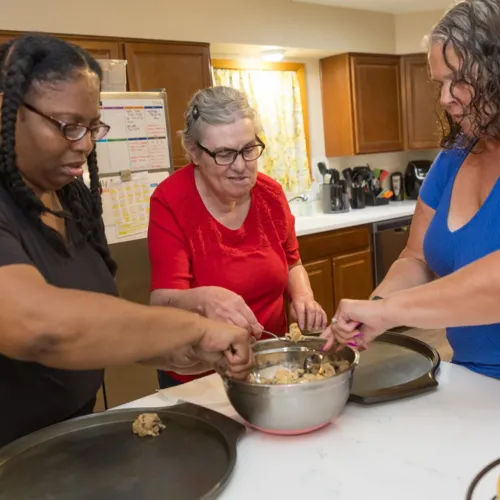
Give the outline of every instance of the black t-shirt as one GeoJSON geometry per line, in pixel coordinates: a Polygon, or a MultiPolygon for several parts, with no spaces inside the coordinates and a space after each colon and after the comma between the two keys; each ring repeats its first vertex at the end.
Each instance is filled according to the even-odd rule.
{"type": "MultiPolygon", "coordinates": [[[[103,371],[76,371],[53,369],[34,363],[17,361],[0,355],[0,446],[29,433],[64,420],[73,415],[92,401],[103,382],[103,371]]],[[[48,283],[57,287],[117,295],[115,281],[100,255],[91,247],[73,221],[67,220],[68,245],[61,244],[61,249],[56,249],[26,216],[5,189],[0,186],[0,267],[15,264],[27,264],[35,266],[48,283]]],[[[79,189],[82,204],[87,207],[90,203],[90,194],[83,182],[75,181],[79,189]]],[[[104,230],[101,236],[105,242],[104,230]]]]}

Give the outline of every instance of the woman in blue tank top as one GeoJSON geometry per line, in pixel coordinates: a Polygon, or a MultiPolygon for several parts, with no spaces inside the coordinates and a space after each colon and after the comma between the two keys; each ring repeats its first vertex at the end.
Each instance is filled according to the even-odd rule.
{"type": "Polygon", "coordinates": [[[385,330],[402,325],[421,328],[447,328],[447,337],[454,351],[453,362],[490,377],[500,378],[500,59],[500,2],[496,0],[466,0],[451,9],[435,27],[430,35],[428,56],[431,76],[441,87],[440,99],[449,124],[442,140],[442,150],[436,159],[421,189],[414,216],[408,245],[371,297],[383,299],[375,301],[341,301],[332,323],[323,336],[344,343],[351,342],[362,333],[362,343],[369,342],[385,330]]]}

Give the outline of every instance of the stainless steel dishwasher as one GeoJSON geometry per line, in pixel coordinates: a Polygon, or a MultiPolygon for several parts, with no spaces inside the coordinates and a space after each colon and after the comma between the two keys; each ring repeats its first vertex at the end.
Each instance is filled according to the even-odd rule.
{"type": "Polygon", "coordinates": [[[407,243],[409,235],[412,217],[407,217],[397,218],[375,223],[372,226],[372,237],[374,282],[376,287],[383,280],[389,269],[405,247],[407,243]]]}

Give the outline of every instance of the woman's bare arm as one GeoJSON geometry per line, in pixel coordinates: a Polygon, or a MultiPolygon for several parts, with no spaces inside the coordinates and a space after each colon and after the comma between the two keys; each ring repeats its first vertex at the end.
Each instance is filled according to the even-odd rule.
{"type": "Polygon", "coordinates": [[[376,296],[387,297],[395,292],[427,283],[434,279],[434,275],[428,267],[425,260],[423,249],[423,241],[428,227],[434,215],[435,211],[418,199],[411,227],[409,239],[406,247],[398,258],[393,264],[384,279],[374,291],[371,296],[376,296]]]}
{"type": "Polygon", "coordinates": [[[500,250],[470,264],[447,276],[436,280],[430,283],[396,293],[385,300],[384,313],[389,321],[395,325],[405,324],[410,327],[427,328],[439,328],[500,323],[500,250]]]}
{"type": "Polygon", "coordinates": [[[300,295],[307,295],[314,299],[314,295],[310,283],[309,277],[306,270],[300,260],[298,263],[290,267],[289,271],[289,275],[287,287],[288,292],[292,300],[296,297],[300,295]]]}
{"type": "Polygon", "coordinates": [[[168,306],[178,308],[203,314],[205,309],[204,298],[204,286],[199,288],[187,289],[183,290],[173,289],[160,289],[154,290],[151,294],[151,304],[157,306],[168,306]]]}
{"type": "Polygon", "coordinates": [[[58,288],[47,284],[35,268],[28,265],[12,265],[0,267],[0,353],[16,359],[38,362],[55,368],[90,369],[133,362],[159,356],[200,341],[213,322],[200,316],[178,309],[144,306],[106,295],[58,288]]]}

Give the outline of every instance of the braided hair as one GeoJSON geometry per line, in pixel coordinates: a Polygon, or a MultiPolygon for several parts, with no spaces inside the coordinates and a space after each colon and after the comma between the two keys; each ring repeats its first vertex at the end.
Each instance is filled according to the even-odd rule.
{"type": "Polygon", "coordinates": [[[57,233],[41,221],[41,215],[47,213],[62,217],[72,218],[90,245],[100,254],[111,273],[115,275],[116,265],[111,256],[103,234],[101,191],[95,147],[87,159],[90,181],[90,198],[84,190],[88,190],[80,179],[65,186],[57,193],[67,210],[55,212],[47,208],[24,181],[17,166],[15,142],[15,134],[18,109],[22,104],[27,93],[35,83],[50,83],[66,81],[74,77],[75,72],[88,69],[102,79],[102,71],[96,60],[87,52],[79,47],[48,35],[33,35],[23,36],[0,46],[0,90],[3,94],[0,122],[0,182],[28,217],[55,248],[61,250],[62,243],[57,233]]]}

